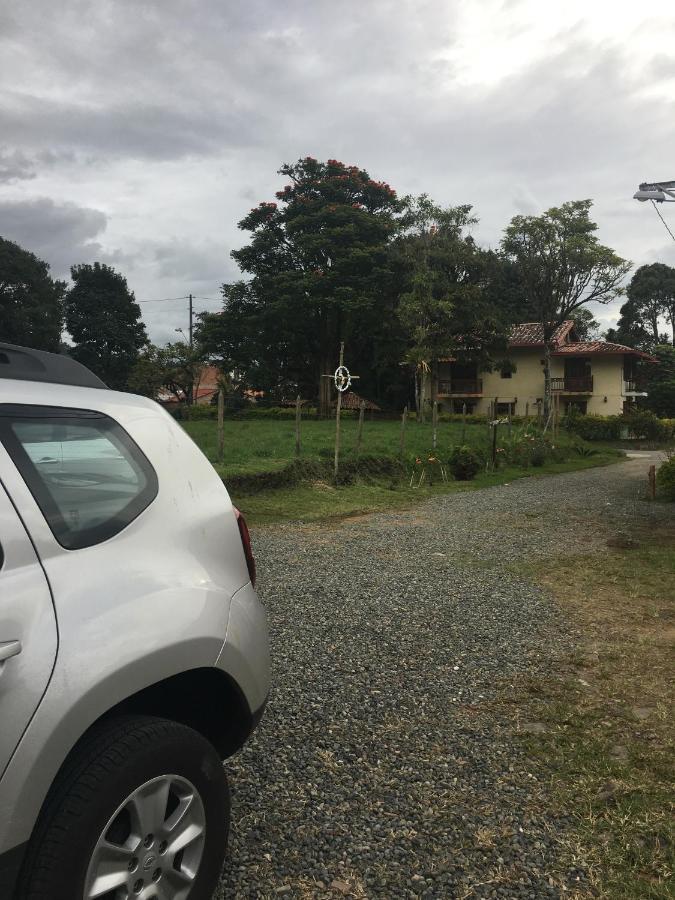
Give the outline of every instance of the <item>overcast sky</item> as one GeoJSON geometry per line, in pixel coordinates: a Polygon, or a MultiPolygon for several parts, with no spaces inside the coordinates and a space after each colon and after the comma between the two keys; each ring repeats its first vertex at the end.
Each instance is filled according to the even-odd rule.
{"type": "MultiPolygon", "coordinates": [[[[472,203],[480,222],[474,233],[484,245],[495,246],[511,215],[538,212],[567,200],[593,197],[600,239],[637,264],[663,260],[675,265],[675,245],[651,206],[630,199],[640,180],[675,179],[675,7],[672,0],[569,0],[545,3],[540,0],[226,0],[28,0],[0,0],[0,233],[48,260],[55,275],[66,277],[71,264],[99,259],[122,270],[139,300],[182,296],[218,298],[220,285],[237,274],[228,252],[246,240],[235,224],[255,203],[271,199],[284,180],[275,173],[281,163],[309,155],[358,164],[402,193],[427,192],[441,204],[472,203]]],[[[144,316],[154,341],[174,339],[174,327],[188,327],[185,301],[143,303],[144,316]]],[[[616,306],[595,311],[607,324],[616,318],[616,306]]],[[[659,207],[675,232],[675,207],[659,207]]],[[[198,300],[197,308],[217,309],[220,303],[198,300]]]]}

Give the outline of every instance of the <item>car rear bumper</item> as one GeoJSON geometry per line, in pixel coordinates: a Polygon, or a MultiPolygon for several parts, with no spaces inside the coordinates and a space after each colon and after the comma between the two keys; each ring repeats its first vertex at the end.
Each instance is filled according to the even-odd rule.
{"type": "Polygon", "coordinates": [[[234,594],[232,598],[225,641],[215,665],[225,672],[235,681],[242,693],[251,711],[252,721],[251,731],[256,727],[263,714],[270,688],[270,659],[267,614],[250,582],[234,594]]]}

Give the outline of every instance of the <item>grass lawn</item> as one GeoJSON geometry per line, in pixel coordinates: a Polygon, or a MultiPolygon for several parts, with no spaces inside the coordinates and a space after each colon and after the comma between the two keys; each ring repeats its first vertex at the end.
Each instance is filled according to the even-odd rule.
{"type": "Polygon", "coordinates": [[[545,761],[551,776],[551,786],[562,810],[572,817],[571,839],[567,845],[567,865],[587,869],[596,896],[625,900],[651,900],[675,896],[675,887],[671,879],[675,865],[675,751],[673,656],[675,633],[675,526],[634,532],[635,547],[609,547],[603,552],[560,560],[531,569],[528,574],[551,591],[585,638],[585,650],[570,661],[569,671],[560,679],[530,685],[529,714],[544,724],[545,733],[527,738],[529,752],[545,761]]]}
{"type": "MultiPolygon", "coordinates": [[[[295,426],[291,419],[257,419],[225,420],[224,463],[215,466],[223,476],[266,471],[284,466],[295,458],[295,426]]],[[[370,455],[395,455],[399,453],[400,439],[400,422],[391,420],[365,420],[364,425],[361,452],[370,455]]],[[[334,450],[335,420],[304,419],[301,428],[302,458],[331,458],[334,450]]],[[[181,423],[212,462],[216,461],[217,439],[217,424],[213,420],[181,423]]],[[[432,446],[432,426],[409,421],[406,428],[405,449],[407,455],[418,455],[430,450],[432,446]]],[[[461,443],[462,423],[440,423],[438,430],[438,453],[447,453],[454,444],[461,443]]],[[[357,419],[345,417],[341,423],[341,451],[346,454],[352,453],[356,443],[357,419]]],[[[488,440],[487,425],[467,425],[465,439],[472,446],[486,445],[488,440]]]]}
{"type": "MultiPolygon", "coordinates": [[[[548,463],[539,468],[521,469],[507,466],[495,472],[481,473],[474,481],[425,484],[420,488],[410,488],[408,480],[372,479],[338,487],[325,481],[307,481],[297,485],[254,493],[237,493],[236,489],[231,490],[234,500],[254,525],[302,519],[308,521],[365,513],[388,508],[409,507],[437,494],[474,489],[507,482],[525,476],[570,471],[617,461],[616,451],[605,448],[587,457],[575,454],[568,461],[548,463]]],[[[283,468],[295,458],[294,421],[265,419],[225,420],[224,463],[216,463],[217,427],[215,421],[197,421],[181,423],[213,463],[226,482],[234,476],[267,472],[283,468]]],[[[399,453],[400,423],[396,421],[365,420],[361,452],[368,455],[395,456],[399,453]]],[[[334,421],[308,420],[302,422],[302,459],[332,460],[335,429],[334,421]]],[[[410,421],[406,429],[405,459],[409,460],[430,450],[432,445],[432,426],[410,421]]],[[[439,423],[437,453],[442,460],[447,457],[453,445],[462,442],[462,423],[439,423]]],[[[342,451],[346,459],[354,451],[357,421],[347,418],[342,421],[342,451]]],[[[466,424],[465,442],[474,446],[488,446],[488,431],[485,425],[466,424]]],[[[558,444],[583,444],[580,440],[561,433],[558,444]]],[[[506,438],[509,430],[504,426],[499,437],[506,438]]]]}

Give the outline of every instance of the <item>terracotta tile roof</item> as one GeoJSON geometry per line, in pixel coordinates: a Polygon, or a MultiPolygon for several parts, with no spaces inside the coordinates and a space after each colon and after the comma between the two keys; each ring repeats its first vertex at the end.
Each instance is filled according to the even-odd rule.
{"type": "Polygon", "coordinates": [[[350,391],[343,394],[341,407],[344,409],[358,409],[362,400],[365,404],[365,410],[380,411],[382,409],[375,403],[364,398],[352,391],[350,391]]]}
{"type": "Polygon", "coordinates": [[[557,348],[552,355],[558,355],[603,354],[628,354],[637,356],[655,362],[657,361],[648,354],[642,352],[630,347],[623,345],[601,341],[581,341],[570,343],[557,348]]]}
{"type": "MultiPolygon", "coordinates": [[[[511,332],[509,339],[509,347],[535,347],[544,345],[544,336],[542,323],[522,323],[513,326],[511,332]]],[[[574,326],[573,320],[567,320],[556,328],[553,334],[553,343],[560,345],[567,339],[574,326]]]]}

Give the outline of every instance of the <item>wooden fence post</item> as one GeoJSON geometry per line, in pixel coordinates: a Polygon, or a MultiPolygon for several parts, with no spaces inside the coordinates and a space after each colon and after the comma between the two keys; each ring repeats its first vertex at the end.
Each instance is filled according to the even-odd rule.
{"type": "Polygon", "coordinates": [[[400,447],[399,454],[402,459],[404,455],[405,443],[405,432],[408,409],[407,404],[404,408],[402,415],[401,427],[400,436],[400,447]]]}
{"type": "Polygon", "coordinates": [[[360,453],[362,438],[363,425],[364,421],[365,405],[365,401],[361,399],[359,406],[359,416],[357,429],[356,444],[356,453],[360,453]]]}
{"type": "Polygon", "coordinates": [[[465,442],[466,422],[466,402],[464,402],[462,408],[462,424],[461,439],[461,443],[463,446],[465,442]]]}
{"type": "Polygon", "coordinates": [[[656,469],[655,465],[650,465],[648,474],[649,492],[649,496],[651,500],[656,500],[656,469]]]}
{"type": "Polygon", "coordinates": [[[497,431],[498,427],[496,417],[494,420],[492,436],[492,460],[493,470],[496,469],[496,461],[497,439],[497,431]]]}
{"type": "Polygon", "coordinates": [[[433,402],[432,417],[432,425],[433,429],[432,436],[432,446],[434,450],[436,450],[437,444],[438,413],[438,403],[435,399],[433,402]]]}
{"type": "Polygon", "coordinates": [[[217,419],[217,461],[222,464],[224,452],[224,392],[222,388],[220,388],[218,394],[217,419]]]}
{"type": "Polygon", "coordinates": [[[525,413],[525,417],[526,423],[529,418],[529,401],[526,402],[525,413]]]}
{"type": "Polygon", "coordinates": [[[297,458],[301,455],[301,397],[298,393],[296,400],[295,419],[295,454],[297,458]]]}

